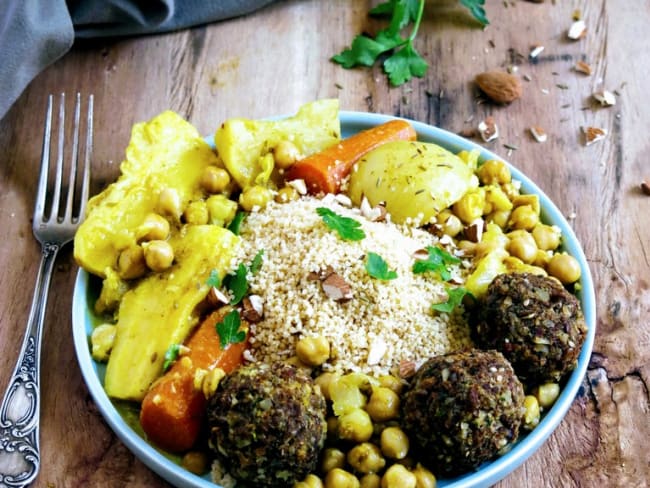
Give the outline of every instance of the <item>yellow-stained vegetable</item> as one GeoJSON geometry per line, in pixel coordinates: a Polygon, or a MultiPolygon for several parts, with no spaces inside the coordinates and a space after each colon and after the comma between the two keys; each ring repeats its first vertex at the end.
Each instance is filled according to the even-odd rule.
{"type": "Polygon", "coordinates": [[[489,250],[479,260],[474,269],[466,281],[465,288],[476,297],[480,297],[484,295],[488,286],[497,275],[507,271],[504,261],[509,255],[505,248],[509,240],[503,233],[500,227],[493,223],[488,223],[480,245],[489,250]]]}
{"type": "Polygon", "coordinates": [[[206,296],[210,288],[206,282],[212,270],[216,270],[222,278],[231,263],[239,238],[221,227],[207,225],[203,226],[188,226],[185,231],[170,238],[176,260],[172,267],[158,274],[149,275],[123,296],[119,309],[115,342],[108,363],[105,380],[105,388],[108,395],[114,398],[141,401],[150,385],[161,373],[165,354],[171,344],[181,344],[198,320],[196,307],[206,296]]]}
{"type": "Polygon", "coordinates": [[[372,207],[382,202],[394,222],[401,223],[411,219],[424,223],[434,222],[437,214],[457,201],[469,190],[478,186],[478,179],[474,174],[473,168],[462,159],[438,145],[421,142],[395,141],[384,144],[373,150],[359,161],[350,176],[349,195],[355,204],[359,205],[365,195],[372,207]]]}
{"type": "Polygon", "coordinates": [[[128,283],[121,278],[116,271],[109,268],[106,271],[106,276],[103,281],[100,295],[95,303],[94,310],[97,314],[101,315],[107,313],[112,313],[117,309],[122,298],[129,288],[128,283]]]}
{"type": "Polygon", "coordinates": [[[275,121],[253,120],[238,118],[229,119],[217,129],[214,138],[219,154],[230,174],[243,190],[254,184],[263,185],[268,183],[274,164],[272,152],[282,141],[288,140],[296,147],[299,153],[306,156],[324,149],[340,141],[340,124],[338,116],[339,103],[337,99],[324,99],[303,105],[293,117],[275,121]]]}
{"type": "Polygon", "coordinates": [[[136,244],[138,237],[137,232],[149,214],[156,211],[160,194],[166,189],[172,189],[177,193],[181,207],[201,196],[200,182],[205,166],[218,163],[217,156],[194,127],[173,112],[166,111],[146,123],[138,123],[133,128],[125,159],[121,166],[121,175],[117,181],[89,201],[87,217],[76,233],[74,244],[74,256],[79,265],[94,275],[105,277],[106,268],[113,268],[121,251],[136,244]]]}
{"type": "Polygon", "coordinates": [[[236,214],[237,210],[237,203],[224,195],[218,194],[220,195],[213,195],[207,198],[206,203],[209,216],[209,224],[221,226],[226,226],[232,221],[236,214]]]}

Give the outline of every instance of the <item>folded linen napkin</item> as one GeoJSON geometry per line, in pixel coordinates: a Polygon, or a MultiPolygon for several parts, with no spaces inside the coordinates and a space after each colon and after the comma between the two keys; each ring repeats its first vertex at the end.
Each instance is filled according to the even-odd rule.
{"type": "Polygon", "coordinates": [[[160,33],[231,18],[249,13],[275,0],[67,0],[0,0],[0,10],[5,10],[0,17],[0,120],[4,116],[32,79],[45,68],[65,54],[72,46],[75,38],[90,38],[124,36],[160,33]]]}

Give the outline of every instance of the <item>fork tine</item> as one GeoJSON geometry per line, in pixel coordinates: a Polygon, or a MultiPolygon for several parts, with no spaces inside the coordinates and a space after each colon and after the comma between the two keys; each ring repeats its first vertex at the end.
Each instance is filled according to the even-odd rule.
{"type": "Polygon", "coordinates": [[[51,139],[51,130],[52,114],[53,96],[49,94],[45,121],[42,150],[42,154],[37,192],[37,197],[35,207],[33,220],[35,224],[42,221],[44,216],[44,210],[46,201],[47,185],[49,169],[49,162],[51,139]]]}
{"type": "Polygon", "coordinates": [[[76,97],[74,117],[73,139],[71,155],[71,162],[69,172],[69,177],[66,204],[63,221],[67,222],[72,220],[73,207],[78,161],[79,130],[80,116],[80,106],[81,102],[80,93],[76,93],[76,97]]]}
{"type": "Polygon", "coordinates": [[[88,99],[86,133],[86,137],[83,169],[81,195],[81,201],[79,210],[78,221],[83,220],[85,216],[86,205],[89,195],[90,173],[90,162],[92,157],[93,141],[93,122],[94,100],[94,96],[91,94],[88,99]]]}
{"type": "Polygon", "coordinates": [[[60,98],[59,110],[58,145],[54,189],[52,200],[51,212],[49,214],[48,220],[57,219],[59,211],[59,204],[61,192],[63,166],[65,131],[65,93],[61,93],[60,98]]]}

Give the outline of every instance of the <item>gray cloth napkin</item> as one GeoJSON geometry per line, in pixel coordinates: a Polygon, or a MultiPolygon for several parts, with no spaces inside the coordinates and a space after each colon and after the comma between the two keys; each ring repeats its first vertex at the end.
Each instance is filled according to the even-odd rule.
{"type": "Polygon", "coordinates": [[[275,0],[67,0],[0,0],[0,118],[1,120],[32,79],[45,68],[65,54],[71,47],[75,39],[139,35],[166,32],[234,17],[249,13],[275,0]]]}

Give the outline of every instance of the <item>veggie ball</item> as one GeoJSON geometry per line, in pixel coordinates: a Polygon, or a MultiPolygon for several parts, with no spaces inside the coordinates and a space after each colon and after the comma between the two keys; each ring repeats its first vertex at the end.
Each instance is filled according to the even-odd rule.
{"type": "Polygon", "coordinates": [[[402,406],[403,427],[411,439],[419,448],[424,463],[432,467],[434,472],[452,476],[467,472],[507,450],[517,439],[524,412],[524,389],[509,363],[500,352],[475,350],[459,352],[434,357],[425,362],[412,379],[403,397],[402,406]]]}
{"type": "Polygon", "coordinates": [[[228,473],[244,483],[259,487],[276,486],[291,486],[316,469],[317,461],[326,437],[326,402],[320,390],[306,373],[288,364],[278,362],[271,364],[252,364],[240,367],[222,380],[208,406],[208,421],[211,443],[219,459],[228,473]]]}
{"type": "Polygon", "coordinates": [[[587,326],[578,300],[554,278],[526,273],[513,273],[498,275],[489,286],[486,294],[471,319],[474,339],[477,347],[500,350],[511,363],[522,382],[530,388],[549,381],[556,382],[574,368],[587,332],[587,326]]]}

